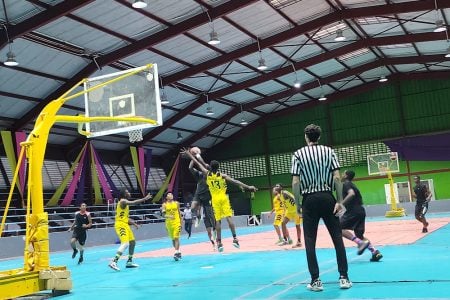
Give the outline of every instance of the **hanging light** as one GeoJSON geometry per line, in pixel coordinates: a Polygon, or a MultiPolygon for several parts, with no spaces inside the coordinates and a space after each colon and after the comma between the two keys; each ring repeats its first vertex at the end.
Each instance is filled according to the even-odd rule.
{"type": "Polygon", "coordinates": [[[206,111],[206,115],[210,116],[214,115],[214,112],[212,107],[209,103],[209,99],[207,94],[206,96],[206,100],[207,106],[206,111]]]}
{"type": "Polygon", "coordinates": [[[387,82],[388,81],[388,77],[387,79],[384,75],[381,75],[378,81],[381,83],[387,82]]]}
{"type": "Polygon", "coordinates": [[[267,69],[268,68],[265,62],[265,60],[262,56],[262,54],[260,46],[259,40],[257,37],[257,41],[259,56],[258,65],[257,69],[261,71],[263,71],[267,69]]]}
{"type": "Polygon", "coordinates": [[[220,43],[219,36],[218,38],[218,34],[214,29],[214,25],[210,16],[208,12],[206,10],[206,13],[208,17],[210,26],[211,26],[211,31],[209,34],[210,38],[209,39],[208,44],[212,45],[216,45],[220,43]]]}
{"type": "Polygon", "coordinates": [[[208,106],[206,110],[206,115],[210,116],[215,114],[214,113],[214,112],[212,107],[210,106],[208,106]]]}
{"type": "Polygon", "coordinates": [[[9,66],[17,66],[20,64],[16,61],[14,53],[11,51],[10,50],[7,54],[7,59],[4,63],[4,65],[9,66]]]}
{"type": "Polygon", "coordinates": [[[442,19],[438,19],[437,21],[436,19],[435,25],[435,29],[432,31],[437,32],[442,32],[447,30],[444,22],[442,19]]]}
{"type": "Polygon", "coordinates": [[[133,8],[140,9],[147,7],[147,3],[143,0],[135,0],[133,4],[132,5],[133,8]]]}
{"type": "Polygon", "coordinates": [[[450,58],[450,47],[448,47],[447,52],[445,55],[446,58],[450,58]]]}
{"type": "Polygon", "coordinates": [[[267,69],[268,68],[266,64],[265,63],[265,59],[261,57],[258,61],[258,65],[257,69],[261,71],[263,71],[267,69]]]}
{"type": "Polygon", "coordinates": [[[210,38],[208,42],[208,44],[212,45],[216,45],[220,43],[220,40],[219,40],[217,32],[213,29],[210,33],[210,38]]]}
{"type": "Polygon", "coordinates": [[[321,94],[321,95],[318,99],[319,101],[323,101],[327,100],[327,98],[325,94],[321,94]]]}
{"type": "Polygon", "coordinates": [[[160,98],[161,102],[161,104],[165,105],[170,104],[170,101],[168,99],[166,94],[165,93],[164,89],[163,87],[160,98]]]}
{"type": "MultiPolygon", "coordinates": [[[[5,30],[9,50],[6,56],[7,58],[5,62],[4,61],[4,65],[9,66],[18,66],[19,64],[16,60],[14,52],[12,50],[12,42],[9,38],[9,35],[8,30],[6,25],[3,25],[3,26],[5,30]]],[[[5,13],[6,15],[6,10],[5,13]]]]}
{"type": "Polygon", "coordinates": [[[240,106],[241,112],[241,118],[240,125],[244,126],[248,125],[248,121],[245,119],[244,112],[242,107],[242,103],[240,106]]]}
{"type": "Polygon", "coordinates": [[[345,41],[346,39],[346,38],[343,34],[343,30],[341,29],[337,29],[336,34],[336,38],[335,36],[334,41],[340,42],[341,41],[345,41]]]}
{"type": "Polygon", "coordinates": [[[177,132],[177,138],[175,138],[179,141],[183,139],[183,137],[180,132],[177,132]]]}
{"type": "Polygon", "coordinates": [[[322,87],[321,83],[319,79],[316,80],[318,81],[321,91],[322,91],[321,95],[318,99],[319,101],[323,101],[327,100],[327,98],[323,90],[323,85],[322,87]]]}
{"type": "Polygon", "coordinates": [[[295,73],[295,80],[293,84],[295,88],[299,89],[301,87],[301,83],[298,78],[297,71],[293,63],[291,63],[292,66],[295,73]]]}

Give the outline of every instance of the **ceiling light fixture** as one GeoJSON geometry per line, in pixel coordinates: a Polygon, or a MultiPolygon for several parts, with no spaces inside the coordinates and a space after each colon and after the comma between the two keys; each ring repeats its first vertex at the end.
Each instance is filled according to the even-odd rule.
{"type": "Polygon", "coordinates": [[[444,20],[442,20],[439,16],[439,10],[437,4],[437,0],[435,0],[435,6],[436,16],[435,27],[433,31],[436,32],[442,32],[447,30],[444,20]]]}
{"type": "Polygon", "coordinates": [[[206,111],[206,115],[210,116],[214,115],[214,112],[212,106],[210,105],[208,95],[206,95],[206,100],[207,106],[206,111]]]}
{"type": "Polygon", "coordinates": [[[208,44],[213,45],[215,45],[220,44],[220,40],[218,36],[218,34],[214,29],[214,25],[210,16],[208,12],[206,10],[207,17],[208,15],[209,23],[211,28],[211,32],[209,34],[210,38],[209,39],[208,44]]]}
{"type": "Polygon", "coordinates": [[[162,76],[159,76],[160,88],[161,88],[160,101],[162,105],[166,105],[170,103],[166,94],[165,91],[162,80],[162,76]]]}
{"type": "Polygon", "coordinates": [[[318,81],[322,94],[321,92],[321,96],[317,99],[320,101],[324,101],[328,99],[327,98],[323,90],[323,85],[322,87],[321,83],[319,79],[316,80],[318,81]]]}
{"type": "Polygon", "coordinates": [[[241,114],[241,118],[240,125],[244,126],[248,125],[248,121],[245,118],[244,112],[243,110],[242,103],[240,106],[241,114]]]}
{"type": "Polygon", "coordinates": [[[387,82],[388,81],[388,77],[387,79],[384,75],[381,75],[378,81],[381,83],[387,82]]]}
{"type": "Polygon", "coordinates": [[[265,65],[265,60],[262,56],[262,54],[260,46],[259,40],[257,37],[257,41],[259,56],[258,65],[257,69],[261,71],[263,71],[267,69],[268,68],[266,64],[265,65]]]}
{"type": "Polygon", "coordinates": [[[447,52],[445,55],[446,58],[450,58],[450,47],[448,47],[447,52]]]}
{"type": "MultiPolygon", "coordinates": [[[[4,61],[4,65],[9,66],[17,66],[20,64],[16,61],[16,57],[13,51],[12,50],[12,42],[14,42],[10,40],[8,31],[7,27],[8,23],[5,25],[4,23],[3,27],[4,27],[8,45],[9,49],[8,53],[6,55],[7,58],[5,62],[4,61]]],[[[5,9],[5,16],[6,14],[6,7],[5,9]]]]}
{"type": "Polygon", "coordinates": [[[345,41],[346,39],[347,38],[343,35],[343,31],[342,29],[338,29],[337,31],[336,29],[336,38],[335,36],[334,41],[341,42],[341,41],[345,41]]]}
{"type": "Polygon", "coordinates": [[[140,9],[147,7],[147,3],[143,0],[135,0],[133,4],[132,5],[133,8],[140,9]]]}
{"type": "Polygon", "coordinates": [[[291,64],[293,68],[295,75],[295,80],[293,84],[295,88],[299,89],[301,87],[301,83],[298,78],[297,71],[295,67],[294,63],[291,62],[291,64]]]}

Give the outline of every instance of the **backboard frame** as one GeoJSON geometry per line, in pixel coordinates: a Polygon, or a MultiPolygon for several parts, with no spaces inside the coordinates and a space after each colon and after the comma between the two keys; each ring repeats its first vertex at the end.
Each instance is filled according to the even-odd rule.
{"type": "MultiPolygon", "coordinates": [[[[132,76],[143,76],[138,74],[140,70],[144,73],[149,72],[148,74],[144,75],[147,79],[149,75],[151,75],[153,87],[151,89],[154,95],[155,110],[150,110],[154,113],[156,109],[156,124],[143,123],[139,124],[134,123],[133,125],[126,126],[124,121],[113,122],[109,122],[109,124],[116,124],[114,128],[106,129],[98,131],[92,131],[93,125],[90,123],[85,123],[85,130],[87,138],[92,138],[96,137],[133,131],[134,130],[150,128],[161,126],[163,122],[162,117],[162,108],[160,96],[158,70],[156,64],[152,64],[150,69],[148,65],[117,72],[111,73],[89,78],[84,83],[84,90],[88,90],[90,82],[103,80],[108,78],[111,79],[132,72],[136,72],[138,73],[132,76]]],[[[102,105],[109,105],[109,112],[104,116],[111,117],[140,117],[135,115],[140,111],[135,102],[134,94],[126,93],[128,94],[119,95],[108,98],[107,104],[103,103],[102,105]],[[122,100],[126,101],[129,97],[131,109],[129,113],[114,115],[113,102],[122,100]]],[[[85,93],[85,113],[86,117],[92,117],[89,111],[89,106],[96,102],[89,102],[89,93],[85,93]]],[[[148,116],[141,116],[144,118],[148,118],[148,116]]]]}
{"type": "Polygon", "coordinates": [[[387,153],[375,154],[369,155],[367,156],[368,176],[380,175],[385,175],[388,173],[398,173],[400,172],[398,156],[398,152],[389,152],[387,153]]]}

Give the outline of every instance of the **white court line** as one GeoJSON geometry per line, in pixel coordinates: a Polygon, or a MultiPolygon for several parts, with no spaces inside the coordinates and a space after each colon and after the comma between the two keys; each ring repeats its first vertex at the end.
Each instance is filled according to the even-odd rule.
{"type": "MultiPolygon", "coordinates": [[[[234,299],[245,299],[245,297],[249,296],[265,289],[273,286],[293,277],[304,274],[309,272],[306,267],[306,270],[299,272],[291,274],[276,281],[249,292],[246,293],[234,299]]],[[[336,260],[335,258],[325,262],[325,264],[327,264],[335,261],[336,260]]]]}
{"type": "MultiPolygon", "coordinates": [[[[268,298],[266,299],[278,299],[275,297],[277,297],[296,287],[297,287],[302,284],[306,284],[308,283],[308,279],[306,282],[301,282],[288,287],[281,291],[276,293],[268,298]]],[[[319,272],[322,274],[326,274],[337,270],[337,265],[334,266],[334,267],[326,269],[324,272],[319,272]]],[[[353,261],[363,260],[361,256],[358,256],[354,258],[349,260],[348,259],[348,263],[355,262],[353,261]]],[[[382,247],[378,248],[376,249],[381,249],[382,247]]]]}

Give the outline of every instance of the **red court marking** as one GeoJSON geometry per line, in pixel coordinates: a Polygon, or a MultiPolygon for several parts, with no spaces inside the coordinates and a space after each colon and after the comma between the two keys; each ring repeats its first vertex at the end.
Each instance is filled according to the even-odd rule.
{"type": "MultiPolygon", "coordinates": [[[[415,220],[407,220],[389,219],[385,221],[371,222],[366,222],[366,231],[365,236],[375,245],[397,245],[410,244],[427,235],[421,232],[422,228],[421,224],[415,220]]],[[[291,245],[281,246],[276,246],[277,238],[275,231],[257,233],[238,236],[240,244],[240,249],[237,249],[232,246],[232,238],[223,239],[224,253],[248,252],[265,251],[279,251],[304,249],[304,247],[293,249],[291,245]]],[[[210,242],[204,242],[187,245],[181,245],[180,249],[183,256],[190,255],[221,254],[223,253],[214,252],[210,242]]],[[[325,226],[320,224],[319,228],[317,242],[317,248],[333,248],[333,244],[325,226]]],[[[137,257],[157,257],[172,256],[174,252],[174,248],[166,248],[142,253],[134,255],[137,257]]],[[[450,218],[433,218],[428,220],[430,224],[428,228],[429,233],[430,233],[450,223],[450,218]]],[[[289,230],[291,238],[295,241],[296,237],[295,227],[290,226],[289,230]]],[[[345,247],[355,247],[356,244],[344,238],[345,247]]],[[[205,241],[208,234],[204,233],[205,241]]],[[[302,236],[302,243],[304,242],[302,236]]]]}

